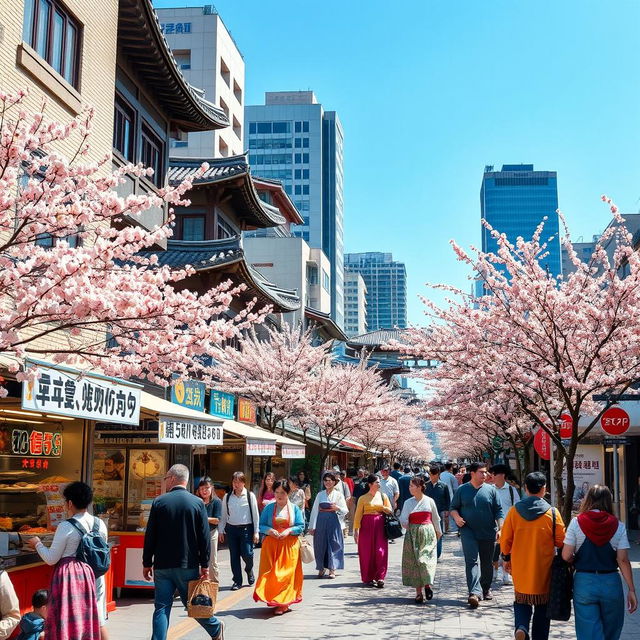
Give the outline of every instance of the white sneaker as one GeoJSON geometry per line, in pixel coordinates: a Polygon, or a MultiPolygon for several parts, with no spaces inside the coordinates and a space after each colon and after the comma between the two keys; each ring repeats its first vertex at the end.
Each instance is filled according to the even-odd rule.
{"type": "Polygon", "coordinates": [[[505,580],[504,576],[509,574],[505,574],[505,573],[502,566],[500,566],[497,570],[496,572],[495,570],[494,580],[498,582],[502,582],[505,580]]]}
{"type": "Polygon", "coordinates": [[[509,574],[505,572],[504,571],[503,584],[509,585],[513,584],[512,576],[509,574]]]}

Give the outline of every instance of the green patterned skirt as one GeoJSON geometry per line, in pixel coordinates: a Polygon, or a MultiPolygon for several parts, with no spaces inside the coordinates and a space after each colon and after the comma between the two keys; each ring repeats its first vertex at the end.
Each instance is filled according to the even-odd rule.
{"type": "Polygon", "coordinates": [[[402,585],[418,588],[433,584],[437,565],[437,538],[433,524],[409,524],[404,537],[404,541],[402,561],[402,585]]]}

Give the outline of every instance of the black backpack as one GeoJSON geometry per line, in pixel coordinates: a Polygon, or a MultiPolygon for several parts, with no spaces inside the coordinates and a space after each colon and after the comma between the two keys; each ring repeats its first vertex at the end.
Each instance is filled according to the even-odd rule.
{"type": "Polygon", "coordinates": [[[76,554],[76,559],[89,565],[93,571],[96,579],[103,575],[108,571],[110,564],[110,550],[107,542],[101,535],[99,529],[99,519],[94,516],[94,523],[91,531],[86,531],[78,522],[74,517],[67,520],[81,535],[80,542],[76,554]]]}

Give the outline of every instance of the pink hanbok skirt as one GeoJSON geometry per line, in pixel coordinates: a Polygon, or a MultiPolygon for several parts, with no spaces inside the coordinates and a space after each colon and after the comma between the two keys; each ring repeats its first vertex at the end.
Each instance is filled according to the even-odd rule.
{"type": "Polygon", "coordinates": [[[366,514],[362,518],[358,542],[358,549],[361,577],[364,584],[376,580],[384,580],[388,566],[388,542],[385,535],[384,526],[384,516],[380,514],[366,514]]]}

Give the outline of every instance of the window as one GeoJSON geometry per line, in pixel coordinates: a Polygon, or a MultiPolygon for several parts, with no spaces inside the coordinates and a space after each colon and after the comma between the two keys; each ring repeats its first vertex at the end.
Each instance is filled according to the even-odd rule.
{"type": "Polygon", "coordinates": [[[294,190],[294,194],[296,195],[300,195],[302,194],[301,185],[295,185],[294,190]]]}
{"type": "Polygon", "coordinates": [[[303,169],[302,171],[302,175],[303,179],[309,179],[309,169],[303,169]]]}
{"type": "Polygon", "coordinates": [[[309,139],[307,138],[303,138],[302,140],[302,144],[303,148],[309,148],[309,139]]]}
{"type": "Polygon", "coordinates": [[[253,122],[252,121],[249,125],[249,133],[252,134],[256,134],[257,132],[257,123],[253,122]]]}
{"type": "Polygon", "coordinates": [[[272,123],[270,122],[258,122],[257,125],[257,133],[261,134],[270,133],[272,132],[272,123]]]}
{"type": "Polygon", "coordinates": [[[234,115],[233,117],[233,129],[234,133],[238,138],[242,138],[242,128],[240,123],[234,115]]]}
{"type": "MultiPolygon", "coordinates": [[[[295,179],[301,179],[302,174],[302,170],[300,169],[295,169],[295,179]]],[[[300,154],[295,154],[298,155],[300,154]]]]}
{"type": "Polygon", "coordinates": [[[309,132],[309,122],[307,121],[305,121],[301,124],[303,125],[302,130],[304,132],[309,132]]]}
{"type": "Polygon", "coordinates": [[[302,139],[300,138],[295,138],[294,140],[294,144],[295,148],[301,148],[302,146],[302,139]]]}
{"type": "Polygon", "coordinates": [[[229,88],[231,86],[231,76],[229,66],[225,63],[224,59],[220,58],[220,70],[221,76],[229,88]]]}
{"type": "Polygon", "coordinates": [[[220,99],[220,107],[225,113],[228,119],[229,116],[229,108],[225,101],[221,98],[220,99]]]}
{"type": "Polygon", "coordinates": [[[303,240],[305,240],[306,242],[310,242],[309,241],[310,236],[308,231],[303,231],[302,236],[303,240]]]}
{"type": "Polygon", "coordinates": [[[242,90],[235,79],[234,80],[233,85],[233,89],[234,95],[240,104],[242,104],[242,90]]]}
{"type": "Polygon", "coordinates": [[[273,122],[272,131],[274,133],[290,133],[290,122],[273,122]]]}
{"type": "Polygon", "coordinates": [[[229,154],[229,147],[225,140],[220,136],[218,142],[218,147],[219,153],[221,157],[227,157],[229,154]]]}
{"type": "Polygon", "coordinates": [[[309,285],[318,285],[318,269],[314,266],[309,265],[307,268],[307,280],[309,285]]]}
{"type": "Polygon", "coordinates": [[[140,160],[146,167],[154,169],[154,175],[149,179],[157,186],[161,186],[164,181],[164,144],[147,125],[143,124],[141,136],[141,155],[140,160]]]}
{"type": "Polygon", "coordinates": [[[323,269],[322,272],[322,285],[324,289],[328,292],[330,292],[330,278],[328,273],[323,269]]]}
{"type": "Polygon", "coordinates": [[[117,150],[128,162],[134,162],[135,152],[135,147],[134,143],[135,137],[135,111],[120,95],[116,94],[115,99],[114,129],[113,136],[113,148],[117,150]]]}
{"type": "Polygon", "coordinates": [[[222,239],[232,237],[236,235],[234,228],[223,218],[219,215],[217,216],[216,235],[216,239],[222,239]]]}
{"type": "Polygon", "coordinates": [[[309,185],[302,185],[302,195],[309,195],[309,185]]]}
{"type": "Polygon", "coordinates": [[[185,215],[181,216],[182,228],[182,240],[191,241],[200,241],[205,239],[205,215],[197,216],[191,216],[185,215]]]}
{"type": "Polygon", "coordinates": [[[309,154],[307,153],[303,153],[302,156],[302,160],[303,164],[308,164],[309,162],[309,154]]]}
{"type": "Polygon", "coordinates": [[[80,25],[70,14],[66,8],[57,0],[25,0],[24,9],[23,38],[49,65],[74,87],[78,88],[80,58],[79,54],[80,46],[80,25]]]}
{"type": "Polygon", "coordinates": [[[187,70],[191,69],[191,50],[176,50],[172,52],[178,66],[181,70],[187,70]]]}

